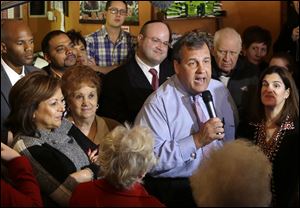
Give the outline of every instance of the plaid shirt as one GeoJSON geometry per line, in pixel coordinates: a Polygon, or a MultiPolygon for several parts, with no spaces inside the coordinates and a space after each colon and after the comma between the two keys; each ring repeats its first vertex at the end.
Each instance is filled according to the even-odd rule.
{"type": "Polygon", "coordinates": [[[127,32],[121,30],[121,34],[114,45],[110,40],[104,25],[102,29],[95,32],[86,36],[87,47],[87,51],[89,58],[94,58],[97,65],[100,66],[111,66],[116,64],[120,65],[127,61],[134,53],[134,48],[136,44],[136,38],[132,36],[127,32]]]}

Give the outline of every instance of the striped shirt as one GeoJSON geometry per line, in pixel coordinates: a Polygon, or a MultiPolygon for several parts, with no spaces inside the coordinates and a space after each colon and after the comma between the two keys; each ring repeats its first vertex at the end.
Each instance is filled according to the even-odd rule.
{"type": "Polygon", "coordinates": [[[86,36],[88,58],[94,58],[97,65],[102,67],[116,65],[120,65],[126,62],[134,53],[134,48],[136,44],[136,38],[130,35],[129,33],[122,30],[120,35],[115,44],[110,41],[108,34],[104,25],[103,25],[101,29],[93,33],[86,36]]]}

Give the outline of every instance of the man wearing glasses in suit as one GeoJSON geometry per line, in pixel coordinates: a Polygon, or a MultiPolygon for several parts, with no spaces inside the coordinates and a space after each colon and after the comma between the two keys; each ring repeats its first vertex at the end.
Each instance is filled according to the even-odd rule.
{"type": "Polygon", "coordinates": [[[135,55],[125,64],[105,75],[103,81],[102,90],[99,101],[99,106],[97,114],[114,119],[122,123],[126,121],[133,123],[136,116],[147,97],[161,85],[165,81],[174,74],[173,63],[167,58],[170,47],[171,32],[167,24],[157,20],[147,22],[143,25],[137,38],[138,44],[135,55]]]}

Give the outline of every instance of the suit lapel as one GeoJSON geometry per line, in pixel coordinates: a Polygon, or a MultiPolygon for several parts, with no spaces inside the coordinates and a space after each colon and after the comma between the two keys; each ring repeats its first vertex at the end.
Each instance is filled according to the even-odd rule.
{"type": "Polygon", "coordinates": [[[139,66],[136,61],[134,57],[130,61],[128,70],[128,74],[130,81],[131,84],[132,82],[132,87],[137,88],[148,89],[152,89],[152,87],[147,78],[140,67],[139,66]]]}
{"type": "Polygon", "coordinates": [[[8,99],[9,93],[12,86],[8,76],[5,71],[2,65],[1,66],[1,94],[2,94],[4,98],[7,103],[8,104],[9,104],[8,99]]]}
{"type": "Polygon", "coordinates": [[[173,63],[166,58],[160,65],[159,80],[159,87],[162,84],[169,78],[174,74],[173,66],[172,65],[173,63]]]}

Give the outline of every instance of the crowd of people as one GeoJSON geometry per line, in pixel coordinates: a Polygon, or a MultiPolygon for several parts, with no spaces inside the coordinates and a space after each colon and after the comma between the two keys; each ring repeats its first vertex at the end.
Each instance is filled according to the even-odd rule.
{"type": "Polygon", "coordinates": [[[41,69],[32,66],[34,59],[34,37],[28,25],[22,20],[1,20],[1,206],[36,206],[40,207],[91,206],[103,207],[108,206],[180,207],[225,206],[299,206],[299,82],[297,78],[299,67],[299,1],[292,1],[292,12],[278,38],[273,43],[269,30],[256,25],[250,26],[240,35],[234,28],[228,27],[221,28],[212,35],[199,29],[186,32],[172,45],[172,33],[168,24],[157,19],[145,22],[136,38],[121,29],[128,10],[126,1],[108,1],[104,11],[105,24],[97,31],[85,36],[73,29],[69,31],[53,30],[46,34],[41,43],[44,58],[49,64],[41,69]]]}

